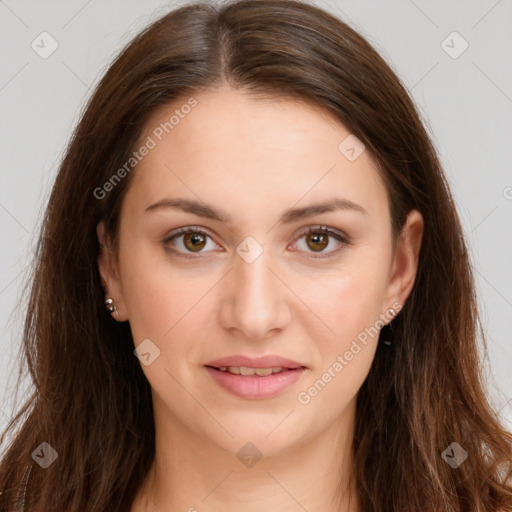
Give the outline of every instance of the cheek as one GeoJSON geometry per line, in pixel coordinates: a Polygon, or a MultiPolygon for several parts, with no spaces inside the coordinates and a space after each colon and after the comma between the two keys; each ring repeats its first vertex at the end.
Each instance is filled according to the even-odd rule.
{"type": "Polygon", "coordinates": [[[152,250],[134,249],[127,253],[122,271],[123,294],[129,317],[130,327],[136,347],[145,340],[151,340],[150,351],[157,355],[147,366],[141,358],[141,367],[153,390],[159,397],[173,397],[173,401],[182,402],[187,400],[186,394],[178,382],[190,380],[190,373],[200,358],[197,353],[200,343],[195,344],[190,342],[204,339],[204,333],[208,331],[207,321],[211,321],[211,316],[205,314],[202,299],[213,285],[211,276],[188,278],[178,271],[172,270],[164,257],[155,258],[152,250]]]}
{"type": "Polygon", "coordinates": [[[336,272],[326,274],[304,286],[308,289],[308,300],[311,310],[318,312],[320,317],[331,330],[332,338],[337,345],[342,344],[365,328],[374,325],[382,311],[382,304],[386,291],[388,271],[387,258],[375,258],[370,254],[366,255],[359,253],[351,258],[347,258],[336,272]]]}
{"type": "Polygon", "coordinates": [[[374,324],[381,312],[381,306],[385,291],[385,282],[384,273],[380,274],[376,272],[368,266],[364,268],[364,272],[354,272],[340,280],[339,285],[330,296],[333,297],[331,308],[336,308],[336,311],[331,311],[332,317],[336,319],[336,326],[338,330],[349,331],[352,336],[357,335],[361,330],[374,324]]]}
{"type": "Polygon", "coordinates": [[[191,283],[180,277],[180,273],[173,273],[163,251],[153,248],[148,244],[135,244],[126,236],[126,242],[120,258],[123,295],[127,309],[131,330],[136,344],[146,338],[152,339],[160,345],[173,334],[180,321],[192,307],[201,291],[205,286],[204,281],[198,279],[191,283]]]}
{"type": "Polygon", "coordinates": [[[312,328],[308,329],[310,338],[314,341],[317,353],[317,359],[311,375],[297,396],[297,400],[304,408],[304,412],[308,414],[315,410],[327,423],[337,417],[355,397],[367,376],[372,364],[377,346],[379,330],[375,325],[381,312],[380,308],[382,297],[383,279],[377,282],[375,272],[356,272],[328,279],[328,291],[322,301],[318,301],[311,309],[321,311],[321,317],[333,332],[323,330],[321,336],[312,328]]]}
{"type": "MultiPolygon", "coordinates": [[[[324,310],[325,317],[333,334],[324,336],[320,339],[311,333],[311,338],[317,340],[317,348],[321,356],[321,364],[318,368],[321,373],[329,371],[331,376],[336,373],[336,383],[333,387],[341,386],[350,395],[349,388],[355,392],[364,379],[371,365],[378,339],[379,329],[375,327],[375,323],[380,313],[379,304],[375,289],[371,290],[371,283],[366,283],[359,279],[347,279],[342,281],[329,297],[324,310]]],[[[325,379],[330,382],[329,375],[325,375],[325,379]]]]}
{"type": "Polygon", "coordinates": [[[306,327],[310,338],[314,340],[319,357],[316,367],[315,376],[331,368],[331,373],[335,373],[337,378],[332,380],[338,382],[331,387],[343,386],[347,388],[361,384],[370,368],[378,341],[381,323],[380,317],[387,286],[391,248],[390,244],[386,251],[386,244],[384,240],[378,252],[373,244],[354,252],[347,257],[336,271],[324,275],[313,283],[305,284],[304,292],[309,289],[307,302],[310,309],[316,313],[328,328],[324,328],[313,316],[306,327]],[[338,356],[342,356],[343,361],[339,362],[338,356]],[[322,289],[322,294],[317,293],[322,289]],[[343,368],[341,372],[340,363],[343,368]]]}

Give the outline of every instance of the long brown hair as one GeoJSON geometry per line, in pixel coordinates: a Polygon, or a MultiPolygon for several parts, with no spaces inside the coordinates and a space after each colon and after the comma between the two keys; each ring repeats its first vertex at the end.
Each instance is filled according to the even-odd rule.
{"type": "Polygon", "coordinates": [[[0,511],[24,510],[70,512],[128,510],[154,458],[154,430],[150,387],[134,354],[129,323],[116,323],[104,312],[104,295],[97,267],[98,245],[95,225],[104,218],[108,234],[115,240],[122,201],[135,169],[99,198],[96,192],[130,159],[149,117],[162,106],[223,83],[258,94],[301,98],[333,114],[362,141],[378,164],[389,194],[394,235],[398,237],[408,211],[418,209],[424,217],[425,227],[416,280],[410,296],[394,323],[394,350],[378,349],[371,370],[359,392],[353,450],[358,491],[364,511],[474,511],[509,510],[512,506],[512,436],[504,430],[486,397],[478,352],[485,340],[478,318],[472,272],[461,227],[438,157],[418,113],[402,84],[372,46],[345,23],[318,8],[296,0],[241,0],[217,6],[199,2],[171,11],[134,38],[109,68],[86,107],[65,154],[46,211],[34,267],[23,339],[24,355],[34,383],[33,394],[5,431],[12,434],[0,465],[0,511]],[[44,470],[31,455],[46,441],[56,451],[57,459],[44,470]],[[467,452],[467,459],[455,470],[441,455],[454,442],[467,452]]]}

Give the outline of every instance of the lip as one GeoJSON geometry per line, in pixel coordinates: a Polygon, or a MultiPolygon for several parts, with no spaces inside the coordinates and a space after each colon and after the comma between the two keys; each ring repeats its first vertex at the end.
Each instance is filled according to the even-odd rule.
{"type": "Polygon", "coordinates": [[[245,399],[263,399],[272,397],[286,390],[294,384],[308,368],[296,361],[275,355],[252,357],[237,355],[214,360],[206,364],[205,368],[219,386],[233,395],[245,399]],[[250,376],[236,375],[218,370],[222,366],[228,366],[256,368],[283,367],[282,372],[266,376],[250,376]]]}
{"type": "Polygon", "coordinates": [[[206,366],[214,367],[217,368],[223,366],[227,366],[257,368],[282,367],[283,368],[292,369],[305,368],[305,366],[298,362],[275,355],[271,355],[254,357],[250,357],[242,355],[235,355],[222,358],[206,363],[206,366]]]}

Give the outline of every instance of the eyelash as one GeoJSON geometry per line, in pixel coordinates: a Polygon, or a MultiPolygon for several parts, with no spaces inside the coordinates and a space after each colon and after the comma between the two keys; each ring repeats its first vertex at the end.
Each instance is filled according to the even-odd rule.
{"type": "MultiPolygon", "coordinates": [[[[344,246],[350,245],[348,238],[335,231],[325,226],[318,226],[309,228],[297,237],[294,243],[309,234],[316,234],[320,233],[328,235],[334,238],[341,243],[341,246],[320,256],[308,256],[309,258],[316,259],[328,258],[342,250],[344,246]]],[[[202,229],[191,226],[180,228],[165,238],[162,243],[167,248],[168,243],[182,235],[190,233],[197,234],[207,237],[213,240],[211,236],[202,229]]],[[[187,259],[195,259],[200,256],[191,256],[175,249],[168,249],[170,250],[179,257],[187,259]]]]}

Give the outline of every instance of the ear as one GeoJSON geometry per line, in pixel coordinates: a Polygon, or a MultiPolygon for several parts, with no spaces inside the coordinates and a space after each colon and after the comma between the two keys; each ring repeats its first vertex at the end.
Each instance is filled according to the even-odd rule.
{"type": "Polygon", "coordinates": [[[98,267],[101,278],[101,283],[105,292],[105,299],[112,299],[117,312],[111,312],[112,318],[118,321],[124,321],[128,320],[119,274],[117,257],[113,250],[112,243],[105,231],[104,221],[103,220],[98,223],[96,230],[100,247],[100,251],[98,257],[98,267]]]}
{"type": "Polygon", "coordinates": [[[398,239],[389,280],[385,301],[383,305],[384,312],[392,307],[396,312],[403,307],[413,287],[418,266],[419,256],[422,240],[424,225],[423,217],[418,210],[411,210],[408,214],[404,227],[398,239]]]}

